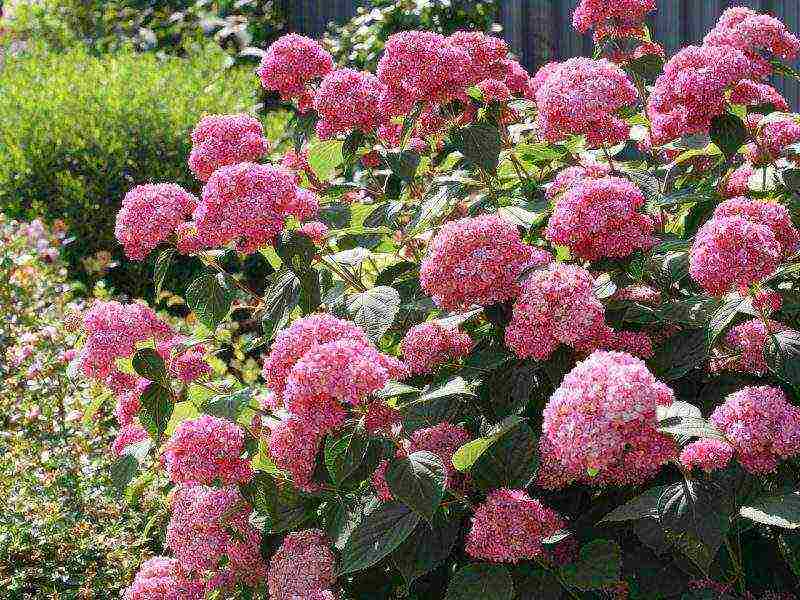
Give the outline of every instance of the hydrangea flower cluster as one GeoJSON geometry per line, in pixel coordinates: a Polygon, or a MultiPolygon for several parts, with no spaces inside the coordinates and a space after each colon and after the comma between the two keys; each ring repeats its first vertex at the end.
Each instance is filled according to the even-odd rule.
{"type": "MultiPolygon", "coordinates": [[[[572,22],[575,29],[582,34],[593,28],[603,32],[611,28],[622,28],[635,29],[640,26],[648,13],[656,10],[656,0],[625,0],[613,2],[605,2],[601,0],[581,0],[573,13],[572,22]]],[[[603,39],[601,34],[597,39],[603,39]]]]}
{"type": "Polygon", "coordinates": [[[190,170],[201,181],[206,182],[214,171],[222,167],[243,162],[255,162],[269,151],[269,144],[265,137],[261,123],[255,118],[246,114],[234,114],[232,115],[212,115],[202,118],[191,134],[192,148],[188,162],[190,170]]]}
{"type": "Polygon", "coordinates": [[[573,256],[585,260],[595,260],[605,257],[624,257],[639,249],[649,249],[656,241],[652,235],[654,227],[652,218],[637,211],[643,207],[645,200],[640,190],[629,181],[616,177],[605,177],[600,179],[582,179],[574,183],[557,203],[546,229],[546,238],[556,244],[567,246],[573,256]]]}
{"type": "Polygon", "coordinates": [[[249,508],[244,502],[236,487],[213,488],[201,485],[189,485],[177,488],[172,501],[172,514],[167,528],[166,543],[185,572],[191,575],[205,576],[219,574],[222,558],[228,559],[223,573],[225,580],[243,581],[254,584],[265,579],[267,575],[267,566],[260,557],[261,534],[248,523],[249,508]]]}
{"type": "Polygon", "coordinates": [[[317,245],[323,245],[325,238],[330,230],[324,223],[317,221],[312,221],[302,225],[298,231],[309,238],[317,245]]]}
{"type": "Polygon", "coordinates": [[[713,218],[742,217],[755,223],[763,224],[771,230],[780,246],[782,257],[787,258],[796,252],[800,243],[800,235],[792,222],[791,215],[785,206],[772,202],[753,200],[741,197],[726,200],[718,205],[713,214],[713,218]]]}
{"type": "Polygon", "coordinates": [[[787,147],[800,141],[800,124],[791,119],[784,119],[777,121],[771,122],[759,128],[755,137],[756,141],[747,145],[745,151],[745,157],[753,164],[759,166],[771,163],[783,155],[787,147]]]}
{"type": "Polygon", "coordinates": [[[311,481],[315,466],[315,458],[324,434],[320,432],[315,423],[308,423],[292,416],[274,425],[271,429],[268,442],[270,455],[278,468],[289,473],[292,477],[294,485],[300,489],[309,491],[315,488],[311,481]]]}
{"type": "Polygon", "coordinates": [[[654,475],[663,464],[678,455],[674,440],[656,430],[656,407],[671,405],[674,399],[672,390],[653,376],[641,360],[624,353],[603,351],[595,351],[585,360],[577,364],[566,376],[544,409],[543,434],[540,445],[542,460],[539,478],[543,487],[556,488],[576,481],[590,485],[625,485],[642,483],[654,475]]]}
{"type": "Polygon", "coordinates": [[[736,451],[736,458],[743,467],[752,473],[768,473],[776,468],[779,460],[788,458],[800,454],[800,409],[789,403],[784,392],[778,388],[767,386],[751,386],[729,395],[721,406],[715,409],[709,420],[717,429],[723,433],[736,451]]]}
{"type": "Polygon", "coordinates": [[[334,573],[335,559],[322,530],[310,529],[291,533],[285,537],[283,543],[270,560],[268,576],[269,599],[276,600],[310,599],[321,600],[326,596],[318,594],[329,591],[335,581],[334,573]]]}
{"type": "Polygon", "coordinates": [[[124,248],[126,256],[132,260],[143,260],[149,253],[173,234],[178,226],[195,210],[199,199],[176,184],[161,183],[140,185],[129,191],[124,198],[120,209],[116,217],[115,236],[124,248]]]}
{"type": "Polygon", "coordinates": [[[124,304],[114,301],[96,303],[84,314],[83,327],[87,335],[78,360],[82,371],[87,376],[102,380],[119,371],[115,364],[116,358],[130,358],[134,353],[137,343],[149,340],[161,341],[175,336],[173,330],[146,305],[136,303],[124,304]]]}
{"type": "Polygon", "coordinates": [[[241,428],[229,421],[208,415],[203,415],[197,418],[181,422],[165,446],[162,460],[169,477],[175,483],[189,483],[194,482],[210,485],[218,480],[224,485],[247,482],[253,474],[248,460],[242,457],[244,450],[244,435],[241,428]]]}
{"type": "Polygon", "coordinates": [[[565,524],[556,512],[529,496],[525,491],[502,488],[489,493],[484,503],[478,506],[472,518],[472,525],[466,539],[465,550],[471,557],[496,562],[507,562],[514,563],[539,557],[545,552],[543,542],[565,528],[565,524]]]}
{"type": "Polygon", "coordinates": [[[206,347],[201,344],[196,344],[186,347],[187,338],[176,335],[170,339],[159,342],[156,346],[158,353],[164,360],[170,375],[186,384],[193,382],[211,373],[212,369],[206,360],[206,347]]]}
{"type": "Polygon", "coordinates": [[[614,144],[626,140],[631,127],[615,114],[623,108],[635,104],[638,94],[635,87],[626,74],[617,65],[603,59],[574,58],[559,64],[544,66],[535,77],[535,100],[538,110],[536,125],[541,136],[549,142],[559,142],[571,135],[586,134],[588,146],[596,148],[606,144],[614,144]]]}
{"type": "Polygon", "coordinates": [[[111,451],[114,456],[120,456],[128,446],[141,442],[149,437],[147,431],[135,422],[131,422],[120,430],[112,444],[111,451]]]}
{"type": "Polygon", "coordinates": [[[767,77],[773,72],[766,55],[789,61],[795,60],[800,52],[800,39],[790,33],[781,21],[768,15],[759,14],[746,7],[734,7],[726,10],[721,16],[716,25],[705,37],[703,43],[708,46],[724,46],[736,48],[745,54],[751,63],[750,68],[753,77],[759,79],[767,77]]]}
{"type": "Polygon", "coordinates": [[[749,192],[749,182],[754,173],[753,165],[745,163],[732,172],[724,182],[724,187],[721,192],[725,198],[732,198],[740,196],[746,196],[749,192]]]}
{"type": "Polygon", "coordinates": [[[428,252],[420,267],[420,281],[423,288],[439,307],[450,310],[464,309],[476,304],[487,306],[513,298],[519,293],[518,277],[526,266],[545,264],[551,260],[551,255],[523,244],[519,232],[515,226],[498,215],[483,215],[478,217],[462,219],[446,223],[429,245],[428,252]]]}
{"type": "Polygon", "coordinates": [[[136,575],[132,584],[123,593],[123,600],[205,600],[206,587],[202,581],[189,579],[181,570],[177,560],[166,557],[156,556],[142,563],[139,571],[136,575]]]}
{"type": "Polygon", "coordinates": [[[371,483],[375,491],[378,498],[381,502],[389,502],[393,500],[393,495],[386,481],[386,473],[389,463],[388,459],[383,459],[378,465],[371,477],[371,483]]]}
{"type": "Polygon", "coordinates": [[[459,448],[470,440],[471,436],[465,428],[446,422],[442,422],[432,427],[415,430],[411,435],[408,446],[408,452],[426,451],[437,455],[441,460],[447,471],[447,485],[452,488],[456,486],[460,480],[460,475],[453,466],[452,457],[459,448]]]}
{"type": "Polygon", "coordinates": [[[284,100],[299,99],[301,110],[311,108],[311,99],[310,84],[326,75],[333,70],[333,58],[319,43],[307,37],[295,34],[288,34],[275,41],[267,50],[257,71],[264,88],[279,93],[284,100]]]}
{"type": "Polygon", "coordinates": [[[725,441],[710,438],[708,439],[702,439],[688,444],[682,451],[679,458],[681,464],[688,469],[698,468],[708,473],[718,470],[724,469],[730,462],[734,453],[734,448],[725,441]]]}
{"type": "Polygon", "coordinates": [[[587,163],[585,164],[568,167],[560,171],[556,176],[547,191],[547,198],[552,199],[556,198],[581,181],[588,178],[601,179],[611,174],[611,169],[609,165],[597,163],[587,163]]]}
{"type": "Polygon", "coordinates": [[[237,249],[245,253],[252,253],[262,246],[273,244],[276,236],[283,230],[286,216],[293,215],[303,220],[317,213],[318,207],[317,199],[306,190],[298,187],[294,174],[284,168],[250,163],[241,163],[220,168],[212,174],[203,190],[201,200],[193,216],[199,243],[207,247],[219,247],[234,241],[237,249]]]}
{"type": "Polygon", "coordinates": [[[385,120],[379,109],[380,101],[385,92],[385,87],[375,75],[346,68],[333,70],[323,79],[315,97],[314,106],[319,115],[320,119],[316,127],[319,139],[327,139],[339,134],[346,133],[356,130],[366,133],[372,133],[385,120]]]}
{"type": "Polygon", "coordinates": [[[734,104],[757,107],[771,104],[776,110],[784,112],[789,111],[789,104],[779,91],[769,85],[750,80],[743,80],[736,84],[733,88],[730,95],[730,102],[734,104]]]}
{"type": "Polygon", "coordinates": [[[749,220],[742,216],[710,219],[698,232],[690,252],[690,276],[710,294],[720,296],[734,288],[746,287],[767,277],[778,267],[781,257],[781,246],[775,238],[773,231],[766,225],[749,220]]]}
{"type": "Polygon", "coordinates": [[[764,350],[768,335],[789,329],[781,324],[771,320],[766,323],[760,319],[751,319],[732,328],[726,335],[724,340],[725,352],[734,356],[712,361],[711,366],[712,370],[726,369],[758,376],[762,376],[769,371],[768,367],[764,358],[764,350]]]}
{"type": "Polygon", "coordinates": [[[594,293],[595,280],[589,272],[579,266],[557,263],[533,272],[522,284],[522,290],[514,305],[511,323],[506,327],[505,338],[507,346],[521,359],[532,357],[538,360],[546,360],[562,344],[574,347],[585,347],[586,343],[593,343],[599,331],[607,331],[604,308],[594,293]]]}
{"type": "Polygon", "coordinates": [[[436,322],[428,322],[411,327],[406,334],[401,344],[401,350],[405,363],[411,372],[415,374],[432,373],[437,366],[450,360],[456,360],[470,354],[473,344],[469,335],[461,332],[457,329],[448,329],[436,322]]]}

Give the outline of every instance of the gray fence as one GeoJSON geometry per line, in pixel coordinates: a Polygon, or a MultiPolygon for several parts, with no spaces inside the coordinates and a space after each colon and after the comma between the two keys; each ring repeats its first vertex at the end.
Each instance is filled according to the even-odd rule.
{"type": "MultiPolygon", "coordinates": [[[[579,0],[499,0],[504,35],[515,54],[519,56],[523,64],[531,71],[546,61],[559,60],[578,55],[590,55],[592,48],[591,35],[580,36],[571,28],[571,14],[579,0]]],[[[654,35],[665,47],[669,55],[684,45],[699,42],[726,7],[746,5],[761,12],[768,12],[781,19],[793,31],[800,32],[800,0],[658,0],[659,9],[650,22],[654,35]]],[[[292,14],[290,28],[313,37],[320,35],[330,21],[343,22],[355,14],[357,7],[365,4],[364,0],[288,0],[292,14]]],[[[800,82],[777,80],[776,84],[784,93],[794,108],[800,107],[800,82]]]]}

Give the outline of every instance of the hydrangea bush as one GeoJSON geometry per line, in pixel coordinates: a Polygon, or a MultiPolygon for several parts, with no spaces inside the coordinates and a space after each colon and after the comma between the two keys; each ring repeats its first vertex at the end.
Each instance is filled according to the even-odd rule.
{"type": "Polygon", "coordinates": [[[397,598],[497,599],[528,598],[792,598],[800,572],[800,348],[798,230],[800,119],[767,80],[772,75],[798,76],[786,63],[800,56],[800,40],[777,20],[745,8],[729,8],[703,42],[667,58],[644,24],[656,1],[581,1],[573,17],[576,29],[594,35],[597,53],[526,73],[501,39],[480,33],[407,31],[390,36],[373,74],[340,67],[316,41],[292,33],[268,47],[257,73],[263,87],[295,105],[291,152],[265,159],[271,144],[248,115],[207,116],[196,126],[188,166],[198,179],[194,191],[166,183],[139,185],[125,197],[115,233],[133,261],[157,252],[154,280],[158,290],[176,253],[195,255],[208,267],[185,294],[196,334],[187,338],[145,305],[100,301],[87,310],[74,370],[109,387],[117,397],[120,434],[113,448],[113,479],[123,488],[142,470],[155,471],[172,504],[163,557],[148,561],[126,592],[125,600],[202,598],[240,593],[273,600],[397,598]],[[262,362],[261,379],[245,380],[234,368],[217,377],[210,338],[231,320],[255,332],[245,352],[262,362]],[[263,291],[225,267],[231,253],[264,256],[275,270],[263,291]]]}

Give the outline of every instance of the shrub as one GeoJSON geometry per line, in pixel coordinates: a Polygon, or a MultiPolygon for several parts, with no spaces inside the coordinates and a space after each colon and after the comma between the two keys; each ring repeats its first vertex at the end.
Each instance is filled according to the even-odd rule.
{"type": "Polygon", "coordinates": [[[121,488],[142,471],[163,477],[154,487],[172,497],[164,557],[143,564],[125,598],[143,600],[164,587],[189,597],[240,590],[274,599],[471,598],[791,599],[798,586],[800,371],[798,215],[800,115],[776,111],[776,92],[763,81],[773,70],[800,77],[782,62],[800,57],[800,40],[776,20],[743,8],[727,10],[702,45],[683,50],[667,62],[642,23],[655,0],[581,1],[575,27],[595,30],[598,58],[546,65],[532,78],[510,57],[504,41],[476,32],[405,31],[389,37],[375,75],[335,67],[320,45],[299,35],[285,36],[268,49],[259,72],[263,86],[296,104],[293,151],[267,165],[251,159],[252,128],[211,127],[197,144],[213,140],[224,150],[196,204],[181,193],[132,192],[121,217],[120,238],[134,257],[157,251],[160,281],[174,253],[192,254],[208,268],[187,290],[186,302],[197,325],[188,341],[143,305],[105,301],[86,310],[76,371],[115,392],[121,429],[112,449],[121,488]],[[233,320],[255,333],[246,353],[261,352],[262,381],[249,381],[231,368],[223,378],[203,364],[216,352],[205,342],[233,320]],[[262,292],[218,259],[230,253],[264,256],[276,271],[262,292]],[[127,218],[138,202],[162,217],[156,226],[127,218]],[[744,196],[726,199],[732,174],[754,173],[736,186],[744,196]]]}
{"type": "MultiPolygon", "coordinates": [[[[74,240],[64,252],[75,273],[88,280],[92,266],[87,263],[98,251],[110,252],[111,256],[101,256],[95,268],[106,267],[115,260],[121,264],[109,272],[109,282],[117,291],[136,296],[150,294],[144,276],[148,269],[124,260],[113,239],[114,219],[123,197],[132,184],[169,181],[196,188],[195,179],[185,170],[192,128],[204,113],[227,113],[254,110],[256,86],[248,69],[225,69],[226,55],[212,48],[187,59],[159,59],[151,54],[124,53],[95,57],[79,46],[62,54],[40,51],[9,58],[0,75],[0,117],[4,124],[0,138],[4,150],[0,159],[0,209],[17,218],[63,218],[74,240]]],[[[275,140],[281,118],[275,115],[267,119],[267,129],[275,140]]]]}
{"type": "Polygon", "coordinates": [[[495,0],[434,0],[427,2],[418,2],[414,0],[371,0],[358,8],[356,16],[343,25],[331,24],[323,40],[325,47],[331,52],[338,62],[359,69],[374,70],[385,43],[390,35],[401,31],[424,30],[448,34],[461,30],[471,30],[499,32],[499,2],[495,0]]]}

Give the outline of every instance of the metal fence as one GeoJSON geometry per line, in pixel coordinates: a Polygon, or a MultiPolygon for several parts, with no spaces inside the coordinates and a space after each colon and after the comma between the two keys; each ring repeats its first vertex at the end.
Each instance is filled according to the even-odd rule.
{"type": "MultiPolygon", "coordinates": [[[[571,14],[579,0],[500,0],[500,19],[505,37],[513,51],[531,72],[544,62],[591,54],[592,42],[590,35],[578,35],[571,26],[571,14]]],[[[731,6],[749,6],[756,10],[773,14],[784,22],[793,31],[800,32],[800,0],[658,0],[658,12],[650,20],[650,25],[657,40],[665,46],[668,56],[684,45],[700,42],[707,31],[712,27],[723,10],[731,6]]],[[[344,22],[355,14],[357,7],[365,4],[364,0],[289,0],[291,18],[290,29],[313,37],[321,35],[329,22],[344,22]]],[[[800,107],[800,82],[779,80],[776,83],[796,110],[800,107]]]]}

